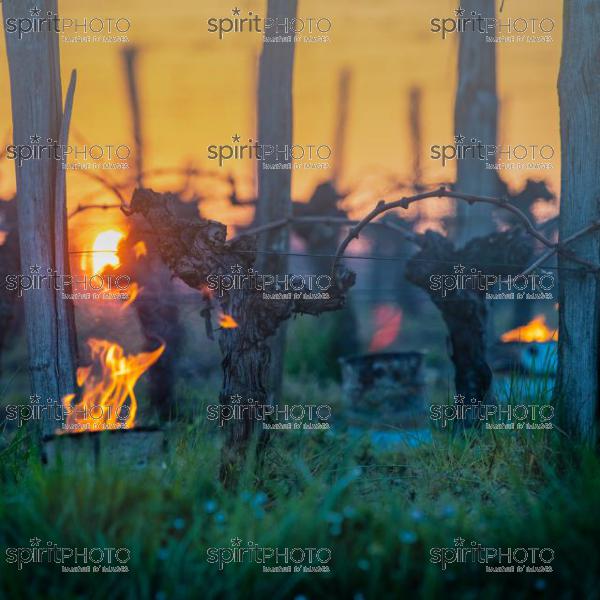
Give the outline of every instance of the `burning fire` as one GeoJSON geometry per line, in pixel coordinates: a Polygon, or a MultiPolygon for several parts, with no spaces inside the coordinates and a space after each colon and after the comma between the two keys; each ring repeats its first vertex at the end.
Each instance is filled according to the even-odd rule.
{"type": "Polygon", "coordinates": [[[546,323],[546,319],[544,315],[538,315],[526,325],[516,328],[505,333],[501,337],[501,341],[506,342],[525,342],[527,343],[536,342],[540,343],[552,341],[557,341],[558,337],[558,331],[549,329],[546,323]]]}
{"type": "Polygon", "coordinates": [[[221,313],[219,319],[219,326],[224,329],[231,329],[236,328],[239,326],[236,320],[229,314],[221,313]]]}
{"type": "Polygon", "coordinates": [[[130,286],[129,297],[121,306],[121,310],[124,310],[132,304],[135,300],[139,294],[142,288],[140,288],[136,282],[132,282],[130,286]]]}
{"type": "Polygon", "coordinates": [[[138,259],[138,260],[142,257],[147,256],[147,249],[146,245],[144,241],[140,240],[133,247],[136,259],[138,259]]]}
{"type": "MultiPolygon", "coordinates": [[[[120,263],[117,252],[118,246],[124,235],[123,231],[112,229],[101,232],[97,235],[92,246],[92,270],[94,274],[101,273],[106,266],[118,267],[120,263]]],[[[83,264],[81,268],[86,269],[86,264],[83,264]]]]}
{"type": "Polygon", "coordinates": [[[137,408],[137,403],[134,388],[140,376],[158,360],[165,348],[164,344],[152,352],[126,356],[121,346],[106,340],[91,338],[87,342],[91,351],[92,365],[77,368],[77,385],[83,388],[81,402],[73,405],[76,394],[69,394],[63,398],[63,405],[67,415],[66,428],[69,432],[77,432],[113,429],[128,429],[134,427],[137,408]]]}
{"type": "Polygon", "coordinates": [[[375,331],[369,347],[369,352],[374,352],[379,351],[391,345],[397,337],[400,330],[403,315],[402,310],[391,304],[383,304],[375,308],[374,313],[375,331]]]}

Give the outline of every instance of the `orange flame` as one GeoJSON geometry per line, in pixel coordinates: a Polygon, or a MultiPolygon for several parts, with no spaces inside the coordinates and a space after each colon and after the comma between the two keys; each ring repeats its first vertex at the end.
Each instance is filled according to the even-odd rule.
{"type": "Polygon", "coordinates": [[[134,427],[137,408],[137,400],[133,389],[141,375],[157,361],[165,349],[164,344],[152,352],[126,356],[121,346],[106,340],[91,338],[87,342],[91,351],[92,365],[77,368],[77,385],[83,388],[81,403],[73,405],[76,394],[69,394],[63,398],[63,405],[67,415],[66,430],[74,433],[78,432],[114,429],[128,429],[134,427]]]}
{"type": "Polygon", "coordinates": [[[138,260],[142,257],[147,256],[147,249],[146,245],[144,241],[140,240],[133,247],[136,259],[138,259],[138,260]]]}
{"type": "Polygon", "coordinates": [[[501,337],[502,342],[524,342],[528,343],[535,342],[541,343],[551,341],[557,341],[558,337],[558,331],[549,329],[546,323],[546,319],[544,315],[538,315],[526,325],[516,328],[505,333],[501,337]]]}
{"type": "Polygon", "coordinates": [[[403,315],[402,310],[391,304],[383,304],[375,308],[374,312],[375,332],[370,343],[369,350],[371,352],[379,351],[391,345],[397,337],[400,330],[403,315]]]}
{"type": "Polygon", "coordinates": [[[141,289],[135,281],[130,285],[129,298],[120,306],[121,310],[124,310],[132,304],[135,300],[139,294],[142,288],[141,289]]]}
{"type": "Polygon", "coordinates": [[[219,319],[219,326],[224,329],[231,329],[236,328],[239,326],[236,320],[229,314],[221,313],[219,319]]]}

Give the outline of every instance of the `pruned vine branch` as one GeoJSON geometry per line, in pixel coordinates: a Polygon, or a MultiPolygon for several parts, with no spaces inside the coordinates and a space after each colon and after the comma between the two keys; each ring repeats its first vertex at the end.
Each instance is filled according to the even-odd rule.
{"type": "Polygon", "coordinates": [[[69,213],[68,217],[69,219],[75,216],[80,213],[93,209],[106,210],[115,208],[119,209],[123,208],[121,204],[88,204],[86,205],[82,204],[78,204],[78,206],[69,213]]]}
{"type": "MultiPolygon", "coordinates": [[[[574,254],[567,246],[581,237],[600,229],[600,221],[596,221],[576,232],[561,242],[556,243],[544,236],[534,225],[524,212],[503,198],[496,198],[459,193],[441,187],[437,189],[389,202],[381,201],[362,219],[351,229],[339,246],[332,265],[332,274],[336,271],[339,261],[352,240],[357,238],[364,227],[372,223],[375,218],[390,210],[398,208],[408,209],[411,204],[428,198],[441,197],[452,198],[462,200],[472,204],[479,202],[493,205],[513,213],[523,225],[527,232],[549,249],[546,253],[525,269],[521,275],[526,275],[550,257],[556,253],[561,254],[594,272],[600,272],[600,265],[587,261],[574,254]]],[[[414,237],[410,240],[420,246],[422,237],[413,233],[414,237]]]]}

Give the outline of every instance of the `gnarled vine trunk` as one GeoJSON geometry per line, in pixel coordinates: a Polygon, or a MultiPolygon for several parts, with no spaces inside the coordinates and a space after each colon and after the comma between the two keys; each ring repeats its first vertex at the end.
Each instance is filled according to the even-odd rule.
{"type": "MultiPolygon", "coordinates": [[[[267,342],[293,314],[309,314],[316,315],[343,307],[347,291],[354,283],[355,275],[343,267],[339,268],[328,292],[328,298],[312,299],[303,296],[303,290],[295,290],[300,297],[265,299],[262,291],[249,286],[206,292],[209,277],[227,276],[250,273],[256,262],[256,239],[249,235],[230,242],[226,241],[226,227],[219,222],[202,219],[180,219],[169,208],[169,194],[160,194],[147,189],[135,190],[131,205],[131,212],[142,215],[153,231],[148,240],[159,252],[166,265],[189,286],[203,292],[208,305],[203,314],[207,322],[207,331],[212,335],[211,311],[218,308],[236,321],[237,327],[219,329],[219,343],[222,355],[223,380],[219,401],[226,406],[237,400],[242,407],[253,403],[264,405],[268,403],[269,370],[271,356],[267,342]]],[[[258,424],[251,411],[245,410],[242,419],[233,419],[228,423],[221,468],[221,478],[226,481],[236,480],[237,469],[243,461],[258,424]]]]}

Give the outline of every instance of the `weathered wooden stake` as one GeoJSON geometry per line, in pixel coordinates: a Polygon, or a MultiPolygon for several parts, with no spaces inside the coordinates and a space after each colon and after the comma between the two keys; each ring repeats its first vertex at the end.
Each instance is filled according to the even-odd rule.
{"type": "MultiPolygon", "coordinates": [[[[27,33],[20,40],[17,33],[5,33],[10,76],[14,144],[18,146],[47,145],[64,142],[68,131],[68,113],[63,120],[58,34],[53,30],[27,33]]],[[[21,263],[21,271],[27,274],[47,275],[56,272],[61,275],[68,275],[64,172],[61,161],[51,158],[46,151],[43,158],[16,162],[18,217],[21,263]]],[[[33,392],[44,400],[57,401],[75,389],[75,336],[72,304],[62,298],[63,289],[55,290],[42,285],[41,289],[30,290],[24,295],[25,323],[29,357],[29,367],[33,392]]],[[[36,14],[57,13],[57,0],[4,0],[3,5],[4,18],[22,18],[36,14]]],[[[58,424],[47,414],[41,425],[42,433],[53,433],[58,424]]],[[[74,87],[73,77],[67,102],[67,114],[70,109],[74,87]]]]}
{"type": "Polygon", "coordinates": [[[137,77],[137,67],[138,51],[136,47],[128,46],[122,52],[122,56],[125,72],[129,101],[131,109],[132,126],[135,145],[136,186],[143,187],[143,170],[144,148],[142,128],[142,124],[137,77]]]}
{"type": "MultiPolygon", "coordinates": [[[[563,45],[559,81],[562,154],[561,193],[561,207],[559,221],[559,241],[564,242],[576,231],[600,219],[600,149],[598,145],[598,133],[600,129],[600,39],[600,10],[595,0],[565,0],[564,5],[563,45]]],[[[581,270],[574,269],[575,264],[564,256],[559,256],[560,279],[559,296],[559,338],[558,349],[559,363],[557,389],[558,398],[562,401],[562,420],[565,428],[578,439],[592,443],[596,435],[596,424],[599,394],[600,344],[600,279],[597,274],[587,274],[581,270]]],[[[600,236],[584,236],[569,246],[579,257],[596,262],[600,256],[600,236]]]]}
{"type": "MultiPolygon", "coordinates": [[[[464,145],[472,144],[471,139],[478,140],[483,144],[496,145],[497,137],[498,103],[496,85],[496,59],[495,44],[486,42],[485,35],[477,31],[460,32],[459,44],[458,77],[454,112],[455,128],[455,136],[462,136],[464,145]]],[[[496,171],[485,168],[485,161],[475,158],[457,160],[456,191],[475,195],[495,196],[497,189],[497,178],[496,171]]],[[[452,237],[460,246],[473,238],[491,233],[496,229],[493,221],[491,208],[483,204],[468,206],[464,203],[457,203],[456,211],[456,234],[452,237]]],[[[495,18],[495,0],[462,0],[461,6],[467,16],[473,12],[488,18],[495,18]]]]}
{"type": "Polygon", "coordinates": [[[413,188],[418,191],[421,187],[422,181],[422,166],[421,162],[422,152],[422,133],[421,116],[422,94],[421,88],[417,86],[412,86],[409,91],[409,125],[411,141],[411,148],[413,163],[412,174],[413,184],[413,188]]]}
{"type": "MultiPolygon", "coordinates": [[[[158,340],[166,344],[165,350],[148,375],[150,400],[161,421],[169,420],[176,414],[176,396],[175,389],[176,365],[183,338],[183,328],[180,321],[178,303],[168,270],[163,264],[157,251],[153,247],[147,248],[147,256],[137,258],[134,251],[135,244],[144,240],[144,232],[138,220],[132,219],[130,223],[130,230],[121,250],[127,257],[124,262],[139,287],[139,293],[133,305],[136,311],[145,340],[145,349],[149,350],[155,347],[158,340]]],[[[145,151],[141,112],[141,96],[138,83],[139,63],[139,50],[134,47],[127,47],[122,53],[125,76],[127,86],[135,148],[136,179],[138,187],[142,185],[144,180],[144,157],[145,151]]],[[[183,209],[183,204],[179,201],[177,206],[183,209]]]]}
{"type": "MultiPolygon", "coordinates": [[[[269,169],[275,162],[289,162],[282,158],[285,147],[291,152],[293,133],[292,83],[295,45],[293,32],[290,32],[290,41],[264,42],[260,59],[258,99],[258,122],[259,144],[272,147],[276,150],[258,162],[258,198],[255,223],[260,225],[292,216],[291,184],[292,170],[284,168],[269,169]]],[[[287,253],[289,249],[289,232],[286,227],[262,234],[259,238],[256,268],[261,273],[282,274],[287,272],[287,253]]],[[[269,401],[276,404],[281,393],[285,347],[285,324],[269,342],[272,358],[268,389],[269,401]]],[[[280,23],[287,19],[290,26],[296,17],[298,0],[268,0],[267,17],[275,23],[280,23]]]]}
{"type": "Polygon", "coordinates": [[[338,95],[336,113],[337,118],[335,123],[334,144],[333,149],[334,155],[331,180],[336,188],[339,188],[341,175],[343,171],[347,136],[350,98],[350,88],[352,72],[349,68],[344,68],[340,71],[338,85],[338,95]]]}

